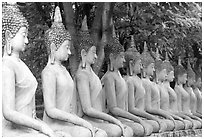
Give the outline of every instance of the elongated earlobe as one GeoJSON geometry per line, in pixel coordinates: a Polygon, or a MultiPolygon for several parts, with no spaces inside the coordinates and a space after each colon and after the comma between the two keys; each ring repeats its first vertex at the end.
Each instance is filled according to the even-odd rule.
{"type": "Polygon", "coordinates": [[[113,56],[112,52],[109,56],[109,69],[112,73],[114,70],[114,69],[113,65],[111,61],[113,60],[113,56]]]}
{"type": "Polygon", "coordinates": [[[86,64],[85,60],[82,59],[82,64],[81,68],[84,69],[86,68],[86,64]]]}
{"type": "Polygon", "coordinates": [[[133,61],[129,61],[129,75],[132,76],[133,74],[133,66],[132,65],[133,61]]]}
{"type": "Polygon", "coordinates": [[[6,49],[6,53],[10,56],[12,52],[12,46],[10,41],[13,35],[12,35],[10,31],[6,30],[5,34],[6,42],[6,47],[5,45],[6,49]]]}
{"type": "Polygon", "coordinates": [[[9,56],[10,56],[12,52],[11,48],[12,50],[11,45],[11,44],[8,40],[7,42],[8,42],[6,45],[6,51],[9,56]]]}
{"type": "Polygon", "coordinates": [[[111,61],[109,59],[109,69],[112,73],[114,70],[114,69],[111,61]]]}
{"type": "Polygon", "coordinates": [[[51,64],[54,64],[55,60],[55,55],[54,57],[55,53],[55,44],[53,42],[51,45],[51,51],[50,56],[51,64]]]}
{"type": "Polygon", "coordinates": [[[81,66],[82,69],[84,69],[86,68],[86,59],[85,61],[86,52],[83,48],[81,51],[82,64],[81,62],[82,65],[81,66]]]}

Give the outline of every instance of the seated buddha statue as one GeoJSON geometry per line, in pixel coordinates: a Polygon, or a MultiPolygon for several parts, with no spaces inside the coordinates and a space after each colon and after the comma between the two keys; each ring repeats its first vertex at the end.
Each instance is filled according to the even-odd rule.
{"type": "Polygon", "coordinates": [[[202,87],[201,76],[202,76],[198,71],[196,74],[196,79],[195,83],[193,87],[193,90],[196,96],[197,100],[197,105],[196,112],[202,115],[202,94],[200,89],[198,89],[202,87]]]}
{"type": "Polygon", "coordinates": [[[153,127],[149,124],[147,123],[137,116],[129,112],[128,111],[128,89],[126,81],[123,79],[119,70],[121,68],[123,68],[123,65],[125,61],[124,54],[124,49],[123,47],[116,36],[115,32],[114,25],[110,24],[112,25],[112,36],[109,41],[108,45],[104,48],[105,56],[105,61],[109,68],[102,78],[102,84],[104,85],[103,89],[105,93],[105,101],[107,104],[106,108],[108,113],[113,116],[120,120],[123,124],[127,125],[133,129],[134,135],[135,136],[147,136],[151,134],[153,130],[153,127]]]}
{"type": "Polygon", "coordinates": [[[38,137],[55,136],[55,134],[51,128],[47,124],[40,120],[35,116],[35,92],[37,87],[37,83],[36,79],[31,72],[27,65],[23,62],[19,56],[19,53],[23,52],[26,48],[26,44],[28,44],[28,37],[27,39],[28,31],[28,22],[22,14],[16,3],[4,3],[2,9],[2,39],[3,47],[2,70],[2,97],[5,99],[2,99],[2,137],[15,137],[19,136],[28,137],[38,137]]]}
{"type": "Polygon", "coordinates": [[[153,133],[164,132],[166,127],[166,124],[153,115],[150,114],[145,111],[145,90],[142,84],[142,81],[138,74],[141,74],[141,67],[142,69],[141,61],[141,57],[139,52],[137,51],[134,40],[134,36],[132,34],[131,36],[131,40],[130,47],[126,50],[125,54],[125,58],[127,71],[127,75],[126,80],[128,88],[128,111],[133,114],[140,117],[146,122],[150,124],[153,128],[153,133]]]}
{"type": "Polygon", "coordinates": [[[184,87],[184,88],[187,92],[189,94],[190,100],[190,109],[192,114],[200,118],[202,117],[202,115],[198,113],[197,112],[197,99],[196,95],[193,90],[192,86],[194,85],[195,81],[195,74],[190,64],[190,61],[188,57],[187,75],[187,81],[184,87]]]}
{"type": "Polygon", "coordinates": [[[170,109],[170,96],[168,90],[167,90],[164,82],[165,82],[167,74],[167,70],[165,66],[165,64],[160,58],[160,56],[158,48],[157,47],[156,56],[155,64],[156,74],[156,82],[159,90],[160,96],[160,106],[161,110],[164,110],[167,114],[172,116],[175,120],[175,130],[178,131],[176,130],[181,130],[185,129],[185,126],[186,124],[183,119],[179,116],[174,114],[170,109]]]}
{"type": "Polygon", "coordinates": [[[183,114],[178,111],[177,99],[177,95],[173,88],[170,85],[170,81],[171,83],[174,79],[174,69],[169,60],[167,52],[166,53],[166,57],[163,63],[164,68],[165,68],[167,73],[166,80],[164,82],[164,87],[165,85],[167,92],[168,90],[169,98],[169,108],[168,110],[172,113],[182,118],[183,118],[183,120],[185,124],[185,129],[191,129],[193,125],[193,120],[189,117],[183,114]]]}
{"type": "Polygon", "coordinates": [[[188,93],[184,88],[183,85],[186,83],[187,79],[187,73],[185,69],[181,64],[181,60],[179,56],[178,60],[178,64],[175,68],[175,72],[176,82],[174,89],[177,95],[177,99],[178,109],[179,113],[185,114],[186,115],[192,119],[193,121],[194,127],[195,129],[200,128],[201,128],[201,119],[195,116],[191,113],[190,106],[190,97],[188,93]]]}
{"type": "Polygon", "coordinates": [[[144,78],[142,79],[143,83],[143,87],[145,88],[145,106],[146,112],[147,112],[154,115],[164,122],[165,122],[167,126],[165,131],[170,131],[174,130],[175,126],[175,121],[173,117],[167,112],[161,109],[160,104],[160,92],[157,84],[155,83],[157,82],[150,81],[150,78],[152,78],[154,74],[155,68],[155,62],[153,58],[148,51],[147,46],[145,41],[144,45],[144,49],[142,54],[141,55],[141,62],[143,66],[143,74],[144,78]]]}
{"type": "Polygon", "coordinates": [[[81,30],[79,32],[79,37],[78,41],[79,45],[78,51],[80,62],[78,69],[75,76],[76,88],[77,93],[79,102],[78,109],[80,116],[84,119],[88,121],[94,126],[101,129],[105,130],[108,136],[111,137],[128,136],[132,136],[132,129],[129,127],[125,126],[118,120],[112,116],[108,115],[103,108],[104,108],[103,97],[102,85],[100,80],[99,78],[94,72],[91,66],[92,65],[93,65],[97,57],[96,52],[96,47],[94,42],[89,33],[87,25],[86,19],[85,17],[83,22],[81,30]]]}
{"type": "Polygon", "coordinates": [[[42,72],[42,82],[44,102],[45,108],[44,112],[43,119],[53,130],[63,131],[75,137],[80,137],[101,136],[107,136],[104,130],[104,135],[99,132],[103,131],[101,130],[95,134],[95,130],[93,126],[88,122],[78,116],[77,115],[75,109],[76,104],[75,93],[76,93],[74,87],[75,87],[74,82],[70,74],[62,64],[62,62],[68,60],[69,55],[71,54],[70,50],[71,42],[71,37],[68,31],[66,31],[64,25],[63,25],[59,7],[57,5],[55,12],[54,21],[50,29],[46,30],[45,36],[46,44],[49,56],[47,65],[42,72]]]}

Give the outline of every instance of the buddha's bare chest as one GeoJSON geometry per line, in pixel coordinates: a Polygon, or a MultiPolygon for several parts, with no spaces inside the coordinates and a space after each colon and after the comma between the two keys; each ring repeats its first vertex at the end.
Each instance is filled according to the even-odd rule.
{"type": "MultiPolygon", "coordinates": [[[[57,95],[61,95],[64,94],[62,95],[68,95],[70,91],[70,93],[72,93],[74,88],[74,84],[73,80],[69,74],[68,71],[62,71],[62,70],[58,72],[56,78],[56,85],[57,95]]],[[[67,96],[63,96],[65,97],[67,96]]]]}
{"type": "Polygon", "coordinates": [[[169,95],[168,91],[164,86],[160,85],[159,86],[161,91],[159,92],[161,92],[160,95],[162,101],[169,101],[169,95]]]}
{"type": "Polygon", "coordinates": [[[183,89],[185,88],[181,88],[180,91],[182,100],[187,101],[189,100],[189,94],[183,89]]]}
{"type": "Polygon", "coordinates": [[[116,95],[117,97],[121,97],[121,98],[126,96],[127,94],[127,85],[124,79],[119,77],[116,77],[115,80],[115,85],[116,95]]]}
{"type": "Polygon", "coordinates": [[[195,104],[196,102],[196,96],[192,88],[187,88],[187,91],[190,97],[190,102],[191,104],[195,104]]]}
{"type": "Polygon", "coordinates": [[[168,89],[169,97],[169,101],[173,103],[174,102],[176,102],[177,98],[176,92],[169,86],[166,88],[168,89]]]}
{"type": "Polygon", "coordinates": [[[140,100],[144,100],[145,98],[145,90],[143,86],[141,81],[135,80],[134,81],[134,96],[138,98],[140,100]]]}
{"type": "Polygon", "coordinates": [[[155,84],[150,84],[151,86],[151,95],[152,101],[159,101],[160,99],[160,91],[157,85],[155,84]]]}

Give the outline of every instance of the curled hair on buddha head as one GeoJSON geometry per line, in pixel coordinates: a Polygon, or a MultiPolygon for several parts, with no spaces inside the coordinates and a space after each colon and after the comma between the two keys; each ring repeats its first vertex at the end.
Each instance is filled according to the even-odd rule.
{"type": "MultiPolygon", "coordinates": [[[[110,54],[114,54],[113,55],[115,59],[121,52],[124,52],[124,47],[120,44],[119,40],[116,35],[115,30],[115,28],[113,24],[112,17],[111,20],[110,27],[112,24],[112,36],[110,36],[108,43],[104,48],[105,58],[105,63],[110,64],[110,60],[109,58],[110,54]]],[[[113,70],[110,66],[110,71],[112,71],[113,70]]]]}
{"type": "Polygon", "coordinates": [[[144,68],[148,67],[150,64],[155,62],[153,58],[149,52],[148,51],[147,44],[148,43],[144,42],[144,49],[142,54],[141,55],[141,62],[144,68]]]}
{"type": "Polygon", "coordinates": [[[172,71],[174,71],[174,69],[169,60],[168,54],[166,50],[165,54],[166,54],[164,62],[163,60],[163,65],[167,72],[167,74],[172,71]]]}
{"type": "Polygon", "coordinates": [[[183,67],[181,63],[181,59],[179,55],[178,60],[178,64],[175,68],[175,78],[178,79],[178,76],[181,76],[185,74],[186,72],[185,68],[183,67]]]}
{"type": "Polygon", "coordinates": [[[10,53],[11,55],[11,46],[8,45],[10,45],[6,37],[6,33],[8,30],[11,34],[12,39],[15,36],[21,27],[26,27],[28,30],[28,23],[26,19],[20,11],[20,10],[17,5],[17,4],[13,2],[14,3],[9,2],[11,3],[6,2],[8,3],[3,3],[2,12],[2,46],[3,48],[6,44],[7,45],[9,46],[7,51],[8,55],[10,53]]]}
{"type": "Polygon", "coordinates": [[[70,33],[66,30],[62,22],[61,11],[60,13],[60,8],[57,6],[55,9],[54,22],[52,24],[51,28],[48,29],[45,33],[45,43],[47,47],[48,54],[52,53],[51,52],[51,44],[54,43],[57,51],[58,48],[59,50],[59,48],[65,40],[67,40],[71,41],[71,37],[70,33]]]}
{"type": "MultiPolygon", "coordinates": [[[[79,61],[82,60],[81,57],[81,51],[84,49],[87,53],[92,46],[96,46],[96,44],[92,38],[89,32],[87,24],[87,18],[85,14],[84,20],[83,18],[81,29],[80,29],[77,38],[78,36],[78,40],[77,42],[79,47],[78,48],[78,59],[79,61]]],[[[85,62],[83,60],[82,63],[82,68],[85,68],[85,64],[84,66],[85,62]]]]}
{"type": "Polygon", "coordinates": [[[134,65],[136,61],[137,62],[141,57],[140,58],[140,53],[137,51],[134,39],[134,35],[131,35],[131,40],[128,48],[125,53],[125,57],[126,65],[127,69],[129,69],[129,75],[132,76],[132,71],[130,71],[130,67],[129,66],[131,60],[134,65]]]}
{"type": "Polygon", "coordinates": [[[190,58],[188,58],[187,71],[187,76],[188,78],[195,79],[195,73],[192,68],[190,62],[190,58]]]}

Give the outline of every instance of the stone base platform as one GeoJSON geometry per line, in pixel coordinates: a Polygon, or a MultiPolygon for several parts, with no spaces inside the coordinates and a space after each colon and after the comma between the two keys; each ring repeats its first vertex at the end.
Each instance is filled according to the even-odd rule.
{"type": "Polygon", "coordinates": [[[169,132],[159,133],[154,133],[149,136],[150,137],[202,137],[202,129],[190,129],[188,130],[182,130],[169,132]]]}

